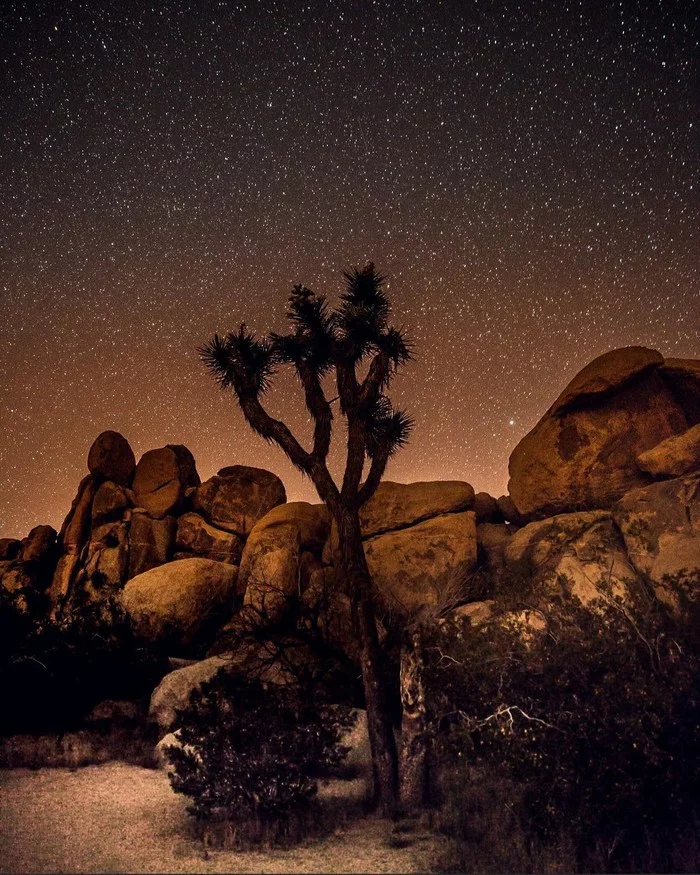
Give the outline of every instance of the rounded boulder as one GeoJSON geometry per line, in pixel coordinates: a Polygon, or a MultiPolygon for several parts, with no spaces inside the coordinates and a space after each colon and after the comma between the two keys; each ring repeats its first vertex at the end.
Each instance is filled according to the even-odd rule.
{"type": "Polygon", "coordinates": [[[177,514],[183,505],[186,489],[200,485],[200,480],[192,453],[184,445],[167,445],[164,447],[148,451],[140,459],[134,476],[133,487],[138,506],[145,508],[149,515],[155,518],[161,518],[169,514],[177,514]]]}
{"type": "Polygon", "coordinates": [[[197,655],[200,649],[212,643],[217,629],[232,613],[235,601],[238,569],[234,565],[201,558],[192,558],[173,561],[149,570],[129,580],[123,589],[122,602],[132,621],[135,633],[143,640],[168,647],[177,655],[197,655]]]}
{"type": "Polygon", "coordinates": [[[128,441],[119,432],[108,430],[101,433],[92,444],[88,456],[88,468],[92,475],[100,480],[108,480],[121,485],[128,485],[134,473],[136,465],[135,455],[128,441]]]}

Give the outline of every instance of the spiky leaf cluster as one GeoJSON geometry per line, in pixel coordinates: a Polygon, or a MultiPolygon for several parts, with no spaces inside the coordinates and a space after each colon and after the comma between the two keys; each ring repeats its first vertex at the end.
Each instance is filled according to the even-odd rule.
{"type": "Polygon", "coordinates": [[[272,341],[267,338],[258,338],[242,323],[238,331],[229,333],[225,338],[215,334],[212,340],[197,350],[210,372],[222,388],[233,388],[237,395],[256,397],[267,390],[275,371],[276,359],[272,341]]]}
{"type": "Polygon", "coordinates": [[[390,457],[400,450],[407,442],[414,424],[412,418],[405,410],[394,409],[389,399],[385,395],[380,395],[375,404],[369,418],[366,433],[366,451],[370,459],[383,456],[390,457]]]}
{"type": "Polygon", "coordinates": [[[318,296],[305,286],[296,285],[289,298],[287,316],[293,330],[287,334],[271,334],[271,341],[276,359],[281,363],[292,363],[298,367],[306,363],[317,377],[325,375],[333,366],[334,347],[336,341],[335,316],[330,310],[325,296],[318,296]]]}

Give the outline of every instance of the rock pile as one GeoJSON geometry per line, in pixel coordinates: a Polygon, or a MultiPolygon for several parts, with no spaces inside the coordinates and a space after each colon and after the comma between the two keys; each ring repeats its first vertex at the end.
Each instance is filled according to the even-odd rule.
{"type": "MultiPolygon", "coordinates": [[[[509,493],[497,500],[463,482],[382,483],[360,514],[365,551],[374,584],[382,634],[397,633],[421,611],[483,624],[495,614],[494,592],[483,581],[528,579],[535,592],[533,606],[519,617],[531,632],[544,627],[537,613],[563,586],[588,605],[601,597],[625,599],[631,587],[652,584],[659,597],[675,604],[677,582],[700,578],[700,362],[670,359],[643,347],[628,347],[602,355],[579,372],[511,455],[509,493]]],[[[234,643],[246,611],[281,621],[295,599],[308,608],[327,598],[326,628],[344,653],[357,657],[348,596],[338,582],[338,532],[324,505],[287,501],[284,486],[276,474],[256,468],[229,465],[201,484],[193,456],[185,446],[171,445],[145,452],[137,463],[126,438],[110,430],[99,435],[88,453],[88,473],[58,534],[48,526],[35,527],[24,540],[0,539],[0,575],[4,588],[18,594],[44,593],[56,613],[114,597],[126,608],[140,637],[166,646],[173,657],[210,657],[200,668],[183,668],[161,687],[153,709],[168,716],[181,691],[209,676],[234,643]]],[[[164,727],[173,721],[157,716],[164,727]]]]}

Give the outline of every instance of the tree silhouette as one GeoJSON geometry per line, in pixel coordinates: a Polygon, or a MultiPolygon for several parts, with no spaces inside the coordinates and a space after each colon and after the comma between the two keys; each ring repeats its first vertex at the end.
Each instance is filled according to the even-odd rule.
{"type": "Polygon", "coordinates": [[[384,811],[393,808],[398,796],[398,763],[376,625],[371,580],[363,549],[358,509],[376,492],[389,460],[407,441],[414,422],[405,411],[394,409],[386,393],[394,374],[411,358],[410,349],[402,331],[390,326],[391,307],[383,288],[385,279],[370,262],[363,270],[343,273],[347,284],[336,309],[331,309],[325,298],[298,284],[292,291],[287,314],[291,331],[258,338],[243,323],[238,330],[223,337],[217,335],[198,352],[223,389],[232,389],[248,423],[263,438],[278,445],[301,472],[309,477],[337,524],[339,543],[339,569],[351,600],[353,624],[358,641],[374,774],[374,800],[384,811]],[[284,422],[269,416],[261,400],[281,365],[294,365],[314,427],[312,450],[305,450],[284,422]],[[347,455],[342,484],[339,488],[327,468],[334,419],[332,405],[336,400],[347,424],[347,455]],[[323,379],[334,374],[338,397],[329,401],[323,387],[323,379]],[[360,379],[357,369],[369,363],[365,377],[360,379]]]}

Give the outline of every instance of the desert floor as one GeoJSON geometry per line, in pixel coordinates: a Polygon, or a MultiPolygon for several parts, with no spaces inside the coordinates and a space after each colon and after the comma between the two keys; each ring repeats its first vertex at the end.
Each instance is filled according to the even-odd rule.
{"type": "Polygon", "coordinates": [[[192,837],[186,799],[173,793],[164,772],[118,763],[110,763],[76,769],[0,770],[0,872],[121,872],[342,873],[378,872],[387,873],[427,871],[436,851],[436,839],[417,824],[397,823],[359,816],[358,806],[364,789],[362,781],[333,781],[322,790],[322,797],[329,810],[345,812],[332,834],[289,850],[247,851],[204,850],[202,842],[192,837]]]}

